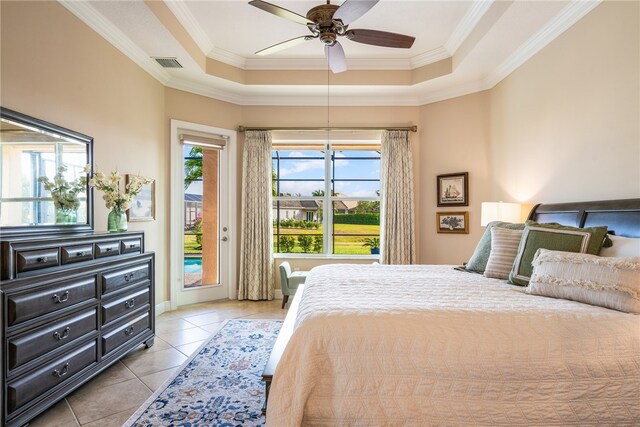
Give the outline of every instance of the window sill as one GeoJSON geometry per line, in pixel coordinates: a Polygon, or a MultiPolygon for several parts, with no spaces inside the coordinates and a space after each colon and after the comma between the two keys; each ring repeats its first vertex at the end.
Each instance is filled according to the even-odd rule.
{"type": "Polygon", "coordinates": [[[297,253],[289,254],[277,253],[272,255],[274,259],[310,259],[329,260],[333,259],[340,260],[350,259],[355,260],[373,260],[380,261],[380,255],[352,255],[344,254],[346,255],[336,254],[307,254],[297,253]]]}

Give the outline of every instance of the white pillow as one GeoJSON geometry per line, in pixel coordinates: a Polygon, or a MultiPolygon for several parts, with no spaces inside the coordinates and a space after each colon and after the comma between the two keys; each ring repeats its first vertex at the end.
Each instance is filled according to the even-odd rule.
{"type": "Polygon", "coordinates": [[[613,309],[629,313],[640,314],[640,257],[621,258],[603,257],[588,254],[564,252],[539,249],[536,254],[532,263],[533,267],[532,275],[526,292],[533,295],[538,295],[571,300],[613,309]]]}
{"type": "Polygon", "coordinates": [[[599,255],[606,257],[640,257],[640,238],[631,238],[613,235],[608,235],[613,244],[611,247],[602,247],[599,255]]]}
{"type": "Polygon", "coordinates": [[[515,259],[517,255],[520,242],[524,230],[518,230],[502,228],[496,226],[491,228],[491,249],[484,273],[484,276],[489,278],[508,279],[510,273],[515,259]]]}

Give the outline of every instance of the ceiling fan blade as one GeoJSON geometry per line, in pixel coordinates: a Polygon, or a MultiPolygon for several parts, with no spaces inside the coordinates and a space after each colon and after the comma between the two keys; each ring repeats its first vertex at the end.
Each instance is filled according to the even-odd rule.
{"type": "Polygon", "coordinates": [[[325,46],[325,55],[327,59],[331,71],[335,74],[343,72],[347,70],[346,57],[343,49],[340,43],[336,42],[333,46],[325,46]]]}
{"type": "Polygon", "coordinates": [[[249,4],[260,9],[291,21],[297,23],[304,25],[313,24],[310,20],[303,16],[289,10],[273,4],[260,0],[251,0],[249,4]]]}
{"type": "Polygon", "coordinates": [[[351,40],[360,43],[379,46],[397,48],[410,48],[413,44],[416,38],[410,36],[382,31],[362,29],[347,30],[347,37],[351,40]]]}
{"type": "Polygon", "coordinates": [[[270,46],[254,53],[257,55],[263,56],[267,55],[286,49],[299,45],[310,39],[315,38],[311,36],[303,36],[295,38],[270,46]]]}
{"type": "Polygon", "coordinates": [[[373,7],[379,0],[346,0],[336,11],[333,16],[333,19],[340,19],[344,25],[348,25],[363,15],[373,7]]]}

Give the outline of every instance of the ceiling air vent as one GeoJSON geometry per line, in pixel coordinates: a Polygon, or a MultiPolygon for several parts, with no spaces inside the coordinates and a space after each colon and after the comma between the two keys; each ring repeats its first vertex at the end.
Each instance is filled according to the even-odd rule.
{"type": "Polygon", "coordinates": [[[173,57],[153,57],[153,59],[157,62],[164,68],[183,68],[183,67],[177,60],[177,58],[173,57]]]}

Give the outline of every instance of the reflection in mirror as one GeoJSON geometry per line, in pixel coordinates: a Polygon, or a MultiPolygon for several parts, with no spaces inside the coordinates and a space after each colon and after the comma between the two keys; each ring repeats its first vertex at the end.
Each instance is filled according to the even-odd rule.
{"type": "Polygon", "coordinates": [[[87,196],[87,171],[85,167],[91,160],[91,138],[55,126],[2,108],[2,116],[0,120],[0,224],[3,234],[15,228],[27,231],[32,228],[48,228],[52,231],[67,231],[91,226],[91,208],[87,196]]]}

